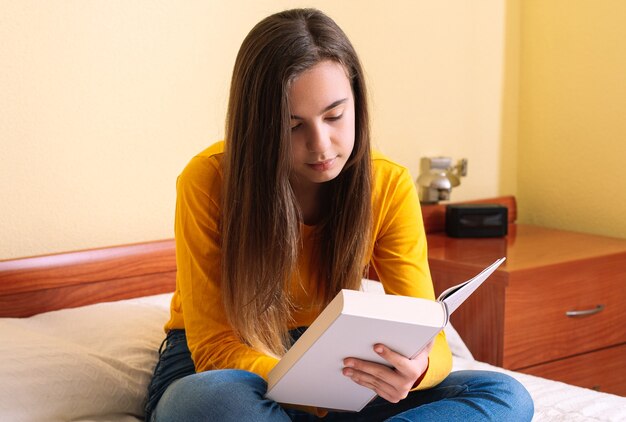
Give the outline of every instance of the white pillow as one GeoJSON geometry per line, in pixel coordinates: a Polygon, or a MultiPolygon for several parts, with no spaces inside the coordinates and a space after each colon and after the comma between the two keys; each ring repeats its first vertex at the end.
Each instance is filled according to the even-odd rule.
{"type": "Polygon", "coordinates": [[[102,416],[117,414],[119,418],[126,419],[130,416],[142,418],[147,386],[158,357],[158,348],[164,337],[163,326],[169,315],[169,301],[171,293],[137,299],[92,305],[79,308],[50,312],[23,319],[9,318],[0,319],[0,419],[14,421],[62,421],[94,419],[100,420],[102,416]]]}

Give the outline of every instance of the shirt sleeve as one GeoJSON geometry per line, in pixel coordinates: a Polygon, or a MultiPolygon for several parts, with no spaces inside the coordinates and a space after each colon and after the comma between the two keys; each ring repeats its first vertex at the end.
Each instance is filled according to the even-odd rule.
{"type": "MultiPolygon", "coordinates": [[[[427,245],[420,204],[415,187],[408,171],[398,166],[394,171],[376,177],[376,188],[374,192],[375,236],[372,257],[372,264],[382,283],[387,294],[393,294],[431,299],[435,300],[434,291],[428,264],[427,245]]],[[[429,366],[425,375],[416,389],[425,389],[437,385],[449,374],[452,364],[451,353],[443,331],[436,336],[434,345],[429,357],[429,366]]]]}
{"type": "Polygon", "coordinates": [[[219,219],[220,210],[221,175],[215,157],[195,157],[177,179],[177,194],[175,226],[177,274],[177,287],[180,298],[177,311],[183,315],[188,344],[197,372],[213,369],[228,368],[246,370],[257,374],[266,379],[269,372],[276,364],[278,360],[255,350],[243,343],[232,328],[227,319],[221,297],[221,261],[219,219]]]}

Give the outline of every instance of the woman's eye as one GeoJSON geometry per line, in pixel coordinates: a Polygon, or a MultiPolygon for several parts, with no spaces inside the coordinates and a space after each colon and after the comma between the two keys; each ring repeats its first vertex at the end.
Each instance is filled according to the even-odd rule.
{"type": "Polygon", "coordinates": [[[340,120],[343,116],[343,113],[338,115],[332,116],[330,116],[326,118],[327,120],[332,122],[340,120]]]}
{"type": "Polygon", "coordinates": [[[297,123],[297,124],[291,126],[291,128],[290,128],[292,132],[297,130],[297,129],[301,127],[301,123],[297,123]]]}

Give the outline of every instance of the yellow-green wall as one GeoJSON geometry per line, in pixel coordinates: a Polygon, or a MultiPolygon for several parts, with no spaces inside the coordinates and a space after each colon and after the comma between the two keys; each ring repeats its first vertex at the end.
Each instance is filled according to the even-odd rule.
{"type": "Polygon", "coordinates": [[[0,1],[0,259],[173,237],[174,179],[191,156],[210,143],[221,138],[230,74],[238,46],[253,25],[268,14],[293,6],[315,6],[325,11],[343,27],[359,52],[365,68],[370,90],[375,145],[417,175],[420,156],[442,155],[469,159],[470,173],[453,195],[455,200],[497,195],[500,177],[499,153],[504,21],[504,1],[358,0],[160,0],[48,0],[0,1]]]}
{"type": "Polygon", "coordinates": [[[512,194],[518,195],[520,222],[626,237],[626,188],[621,169],[626,158],[626,29],[626,2],[619,0],[451,0],[443,1],[421,0],[256,0],[125,1],[121,0],[0,0],[0,259],[173,237],[174,179],[192,155],[222,135],[230,72],[237,49],[252,25],[268,14],[291,6],[315,6],[327,12],[344,28],[359,52],[366,71],[370,92],[375,146],[417,175],[421,156],[445,155],[469,159],[469,174],[451,194],[454,201],[512,194]]]}
{"type": "Polygon", "coordinates": [[[518,144],[517,192],[521,221],[546,226],[626,238],[626,179],[624,169],[626,165],[626,2],[622,0],[521,0],[520,5],[521,40],[520,44],[518,144]]]}

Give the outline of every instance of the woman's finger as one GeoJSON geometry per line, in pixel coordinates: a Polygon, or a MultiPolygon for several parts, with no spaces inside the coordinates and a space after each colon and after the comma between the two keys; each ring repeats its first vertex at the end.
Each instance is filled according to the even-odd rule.
{"type": "Polygon", "coordinates": [[[344,368],[343,373],[356,383],[372,390],[378,395],[388,401],[394,403],[396,403],[407,396],[398,391],[393,385],[386,382],[382,379],[369,373],[353,368],[344,368]]]}

